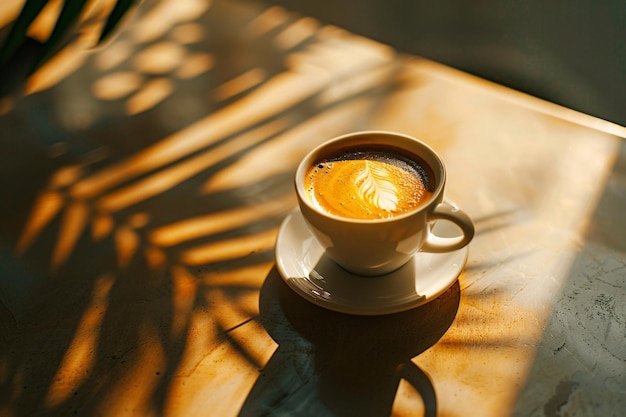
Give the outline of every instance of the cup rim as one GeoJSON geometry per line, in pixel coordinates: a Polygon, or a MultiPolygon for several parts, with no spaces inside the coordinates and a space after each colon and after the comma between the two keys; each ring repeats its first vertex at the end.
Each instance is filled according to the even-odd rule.
{"type": "MultiPolygon", "coordinates": [[[[442,192],[446,181],[446,170],[443,159],[439,155],[433,148],[424,141],[403,133],[381,130],[367,130],[353,132],[337,136],[326,141],[318,145],[308,152],[302,159],[298,165],[294,179],[295,187],[298,199],[301,203],[306,205],[309,209],[321,216],[338,221],[349,223],[366,224],[381,224],[393,222],[410,217],[422,211],[426,210],[435,203],[442,192]],[[437,181],[436,187],[430,200],[423,204],[411,210],[401,214],[386,218],[380,219],[363,219],[341,216],[329,213],[315,206],[310,200],[304,189],[304,177],[309,166],[324,148],[336,143],[367,136],[393,137],[415,142],[425,149],[430,154],[431,158],[425,162],[429,164],[433,170],[439,170],[435,174],[437,181]],[[439,166],[433,167],[431,159],[434,159],[439,166]]],[[[399,147],[395,144],[387,144],[381,141],[381,145],[385,145],[399,147]]]]}

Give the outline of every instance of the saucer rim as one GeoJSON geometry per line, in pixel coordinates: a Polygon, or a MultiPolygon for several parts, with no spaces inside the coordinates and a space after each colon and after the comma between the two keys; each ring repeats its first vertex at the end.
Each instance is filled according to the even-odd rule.
{"type": "MultiPolygon", "coordinates": [[[[326,309],[341,313],[366,316],[371,316],[397,313],[415,308],[434,300],[450,288],[458,279],[465,268],[469,254],[469,245],[455,251],[443,254],[434,254],[426,252],[416,252],[414,257],[440,255],[463,255],[457,268],[451,270],[449,277],[437,281],[436,289],[429,294],[420,294],[414,298],[402,299],[395,303],[364,308],[339,302],[336,298],[333,303],[323,297],[316,297],[295,283],[294,278],[289,276],[279,250],[281,238],[286,234],[286,228],[294,221],[293,216],[299,216],[301,221],[304,221],[300,209],[295,207],[282,221],[277,236],[275,246],[275,262],[278,273],[290,289],[309,302],[326,309]]],[[[315,286],[308,276],[299,278],[315,286]]],[[[351,273],[347,271],[345,272],[356,277],[373,278],[351,273]]],[[[305,228],[307,234],[302,241],[307,237],[312,237],[311,233],[305,228]]],[[[313,238],[313,245],[320,246],[313,238]]],[[[384,279],[384,276],[380,276],[375,279],[384,279]]]]}

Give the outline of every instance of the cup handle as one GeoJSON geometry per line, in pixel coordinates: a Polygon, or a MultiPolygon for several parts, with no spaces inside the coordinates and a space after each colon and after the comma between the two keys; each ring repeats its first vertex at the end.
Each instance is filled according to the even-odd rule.
{"type": "Polygon", "coordinates": [[[433,233],[429,233],[428,237],[423,244],[420,250],[425,252],[440,253],[448,252],[460,249],[467,245],[473,238],[475,231],[474,226],[471,219],[465,212],[454,206],[445,202],[437,205],[428,217],[428,221],[437,220],[447,220],[452,222],[458,226],[462,232],[462,236],[452,237],[443,237],[437,236],[433,233]]]}

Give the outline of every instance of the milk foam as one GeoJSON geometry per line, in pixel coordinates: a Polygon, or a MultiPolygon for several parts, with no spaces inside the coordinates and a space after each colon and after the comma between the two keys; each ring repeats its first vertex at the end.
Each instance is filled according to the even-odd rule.
{"type": "Polygon", "coordinates": [[[393,153],[384,151],[360,151],[358,152],[346,152],[318,162],[310,167],[305,178],[305,187],[311,201],[322,210],[340,216],[362,219],[380,219],[387,218],[413,210],[429,199],[432,194],[433,177],[426,165],[393,153]]]}

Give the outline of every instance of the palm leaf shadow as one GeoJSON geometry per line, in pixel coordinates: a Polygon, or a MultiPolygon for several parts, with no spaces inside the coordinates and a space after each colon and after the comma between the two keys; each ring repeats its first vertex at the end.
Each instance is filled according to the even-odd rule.
{"type": "MultiPolygon", "coordinates": [[[[272,214],[229,229],[188,240],[166,248],[157,248],[164,259],[156,267],[142,252],[153,248],[149,236],[158,227],[198,216],[233,210],[263,190],[270,199],[278,199],[292,192],[289,186],[293,166],[270,177],[235,188],[212,192],[194,199],[196,203],[173,213],[165,203],[185,194],[199,182],[205,182],[262,146],[269,145],[282,134],[287,134],[302,122],[363,97],[371,98],[374,107],[379,105],[376,99],[397,86],[392,70],[388,82],[343,97],[320,106],[319,99],[327,87],[321,88],[291,108],[234,133],[196,152],[204,152],[233,140],[265,123],[289,118],[283,128],[252,146],[234,153],[164,191],[108,214],[112,227],[94,243],[89,229],[98,213],[96,204],[101,195],[81,201],[88,213],[88,220],[80,224],[66,210],[71,201],[71,184],[55,189],[64,205],[33,233],[21,256],[34,262],[47,279],[38,290],[44,299],[25,320],[35,320],[43,312],[59,313],[58,334],[44,336],[43,354],[33,357],[33,351],[8,344],[5,357],[9,357],[8,376],[2,384],[2,392],[13,392],[17,383],[23,385],[14,401],[17,415],[36,413],[47,414],[95,413],[101,405],[99,397],[113,390],[119,380],[128,377],[131,365],[142,361],[143,347],[149,340],[141,329],[151,329],[167,357],[165,369],[155,368],[152,373],[159,379],[151,396],[154,409],[162,409],[170,383],[182,360],[190,323],[185,321],[174,336],[171,331],[175,321],[175,306],[167,300],[174,295],[173,270],[187,271],[190,277],[218,272],[223,274],[269,263],[274,255],[271,246],[239,258],[214,261],[191,266],[180,263],[179,253],[197,246],[266,231],[275,231],[283,216],[292,207],[286,206],[272,214]],[[89,355],[93,367],[77,363],[73,369],[85,373],[71,391],[50,402],[50,393],[66,376],[58,371],[70,359],[86,313],[95,307],[98,326],[93,328],[92,350],[89,355]],[[59,237],[67,232],[68,224],[75,229],[66,254],[51,273],[46,270],[59,237]],[[131,253],[121,265],[119,258],[120,245],[116,238],[123,232],[130,236],[131,253]],[[135,224],[138,215],[147,214],[147,224],[135,224]],[[104,291],[98,298],[93,295],[99,291],[104,291]],[[106,291],[97,288],[104,284],[106,291]]],[[[198,280],[191,283],[197,289],[190,295],[191,309],[211,309],[206,293],[219,290],[231,307],[249,320],[254,312],[236,303],[243,295],[258,293],[260,284],[214,284],[198,280]]],[[[260,366],[253,353],[228,335],[232,326],[219,321],[215,324],[220,342],[229,343],[255,366],[260,366]]],[[[162,166],[119,184],[107,192],[135,183],[160,172],[162,166]]],[[[93,166],[86,166],[81,179],[89,176],[116,161],[104,160],[93,166]]],[[[32,344],[41,343],[39,336],[21,335],[32,344]]],[[[191,153],[171,165],[177,166],[197,154],[191,153]]],[[[238,99],[254,93],[261,85],[245,91],[238,99]]]]}

